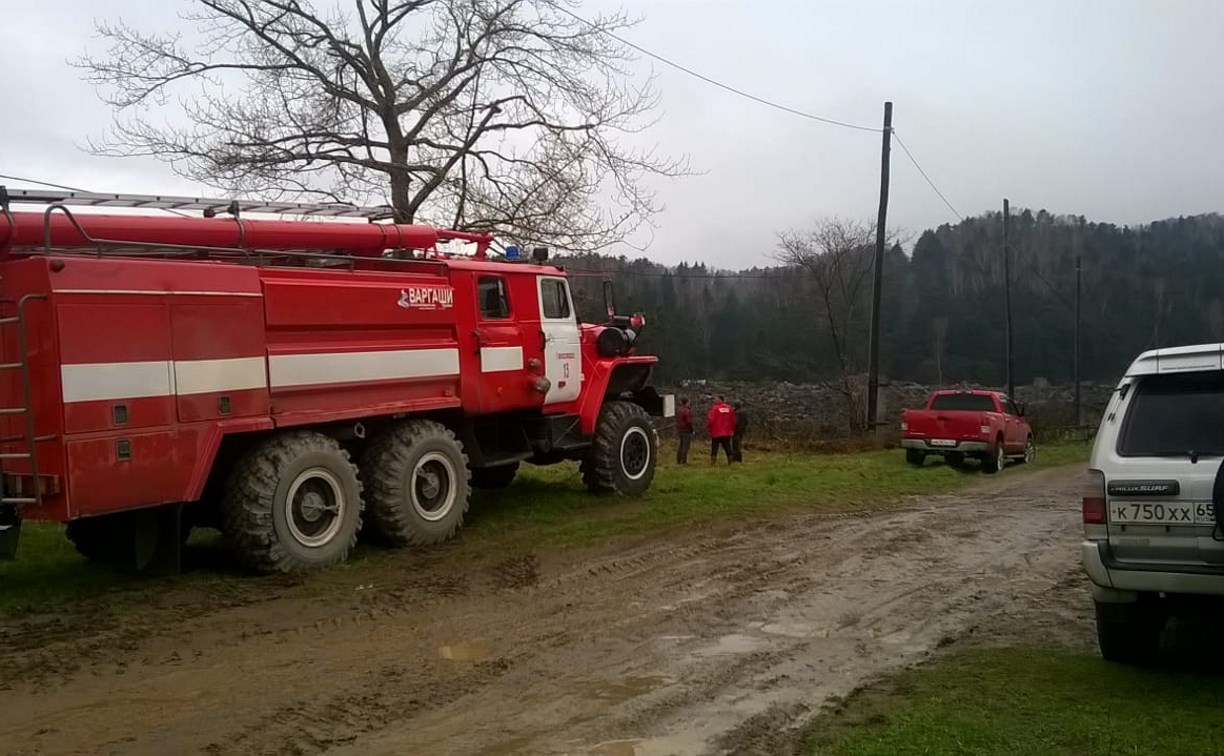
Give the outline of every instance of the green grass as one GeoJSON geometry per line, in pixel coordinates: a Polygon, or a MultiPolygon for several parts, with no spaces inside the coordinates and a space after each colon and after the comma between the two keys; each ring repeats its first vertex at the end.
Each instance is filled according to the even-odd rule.
{"type": "Polygon", "coordinates": [[[911,754],[997,754],[1004,756],[1027,754],[1219,754],[1224,738],[1224,719],[1219,715],[1224,682],[1219,676],[1184,672],[1148,670],[1107,663],[1098,657],[1045,648],[972,649],[903,673],[889,683],[853,695],[839,712],[817,718],[806,745],[808,753],[847,756],[911,754]]]}
{"type": "Polygon", "coordinates": [[[1072,464],[1086,464],[1091,450],[1091,446],[1082,442],[1071,441],[1045,444],[1038,447],[1037,464],[1041,466],[1058,466],[1072,464]]]}
{"type": "MultiPolygon", "coordinates": [[[[650,493],[637,500],[589,497],[581,487],[576,467],[531,468],[503,495],[478,497],[466,529],[468,534],[496,532],[500,538],[539,544],[563,545],[621,535],[628,535],[731,517],[748,517],[791,512],[840,512],[902,504],[907,496],[945,492],[986,478],[972,464],[961,471],[932,460],[920,469],[905,464],[900,450],[841,454],[771,453],[749,452],[745,465],[710,467],[706,458],[696,454],[688,467],[680,467],[669,461],[660,466],[650,493]]],[[[1086,460],[1087,450],[1081,445],[1057,445],[1044,450],[1039,466],[1061,465],[1086,460]]],[[[1019,474],[1021,470],[1010,467],[1003,475],[1019,474]]]]}
{"type": "MultiPolygon", "coordinates": [[[[933,461],[920,469],[905,464],[900,451],[824,454],[748,451],[745,465],[711,467],[699,454],[687,468],[669,461],[675,450],[666,447],[652,489],[640,499],[589,496],[583,489],[575,463],[547,468],[524,467],[517,481],[504,492],[476,492],[465,526],[450,547],[465,559],[488,559],[526,550],[569,546],[721,520],[798,512],[839,512],[901,505],[907,496],[945,492],[985,478],[974,469],[957,470],[933,461]]],[[[155,579],[84,561],[64,538],[62,526],[27,522],[16,562],[0,563],[0,616],[54,609],[84,599],[114,596],[137,600],[168,587],[182,586],[227,592],[262,585],[257,581],[235,579],[242,574],[214,531],[202,531],[193,536],[194,547],[187,557],[189,572],[173,578],[155,579]]],[[[314,588],[369,579],[405,553],[361,546],[344,567],[305,579],[314,588]]],[[[1039,467],[1085,459],[1085,446],[1046,447],[1039,467]]],[[[1021,470],[1009,469],[1003,475],[1023,474],[1021,470]]]]}

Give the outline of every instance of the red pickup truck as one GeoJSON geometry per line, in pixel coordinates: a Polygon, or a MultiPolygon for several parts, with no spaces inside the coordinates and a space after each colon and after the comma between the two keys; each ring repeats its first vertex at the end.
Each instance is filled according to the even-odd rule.
{"type": "Polygon", "coordinates": [[[901,424],[902,443],[908,463],[921,466],[928,455],[942,455],[949,464],[960,465],[968,457],[981,459],[983,472],[998,473],[1009,459],[1030,463],[1035,459],[1036,448],[1031,427],[1023,416],[1023,409],[1003,393],[981,390],[942,390],[931,393],[924,409],[904,411],[901,424]]]}

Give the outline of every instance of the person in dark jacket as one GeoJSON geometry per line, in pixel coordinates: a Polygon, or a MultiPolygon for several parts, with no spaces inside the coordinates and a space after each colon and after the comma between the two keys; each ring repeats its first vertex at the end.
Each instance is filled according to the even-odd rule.
{"type": "Polygon", "coordinates": [[[736,421],[735,428],[732,438],[732,460],[735,462],[743,462],[743,438],[749,426],[749,417],[745,403],[736,402],[733,406],[736,421]]]}
{"type": "Polygon", "coordinates": [[[689,398],[682,398],[676,412],[675,421],[679,442],[677,453],[677,464],[686,465],[693,435],[693,420],[689,398]]]}
{"type": "Polygon", "coordinates": [[[711,465],[717,464],[718,449],[723,449],[730,464],[732,457],[731,440],[734,434],[736,426],[736,418],[734,410],[726,402],[723,396],[716,396],[716,402],[709,412],[707,419],[707,427],[711,442],[711,465]]]}

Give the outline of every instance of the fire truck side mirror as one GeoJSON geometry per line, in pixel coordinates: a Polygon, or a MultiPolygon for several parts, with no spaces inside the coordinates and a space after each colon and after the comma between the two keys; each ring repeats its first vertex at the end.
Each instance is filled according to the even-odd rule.
{"type": "Polygon", "coordinates": [[[604,304],[609,322],[614,319],[616,315],[616,309],[614,299],[614,294],[612,281],[606,279],[603,283],[603,290],[604,304]]]}

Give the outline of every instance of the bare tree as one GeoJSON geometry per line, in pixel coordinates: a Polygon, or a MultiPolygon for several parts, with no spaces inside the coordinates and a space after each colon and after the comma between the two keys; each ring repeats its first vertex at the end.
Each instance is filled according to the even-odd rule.
{"type": "Polygon", "coordinates": [[[634,23],[621,12],[583,20],[572,12],[574,0],[343,0],[273,0],[192,0],[183,17],[195,33],[143,31],[122,21],[97,26],[110,49],[75,61],[117,114],[111,131],[89,145],[100,155],[150,155],[169,162],[179,174],[226,191],[391,205],[399,222],[425,222],[496,231],[570,250],[592,250],[623,240],[658,210],[644,179],[684,174],[684,164],[624,146],[620,140],[649,126],[656,99],[651,80],[633,85],[628,69],[632,53],[610,35],[634,23]]]}
{"type": "Polygon", "coordinates": [[[817,222],[810,230],[781,233],[777,259],[785,264],[800,268],[808,274],[815,287],[816,303],[829,331],[839,377],[831,385],[844,397],[847,426],[852,433],[864,430],[864,386],[859,378],[866,349],[866,335],[863,314],[869,303],[875,232],[873,223],[837,218],[817,222]]]}

